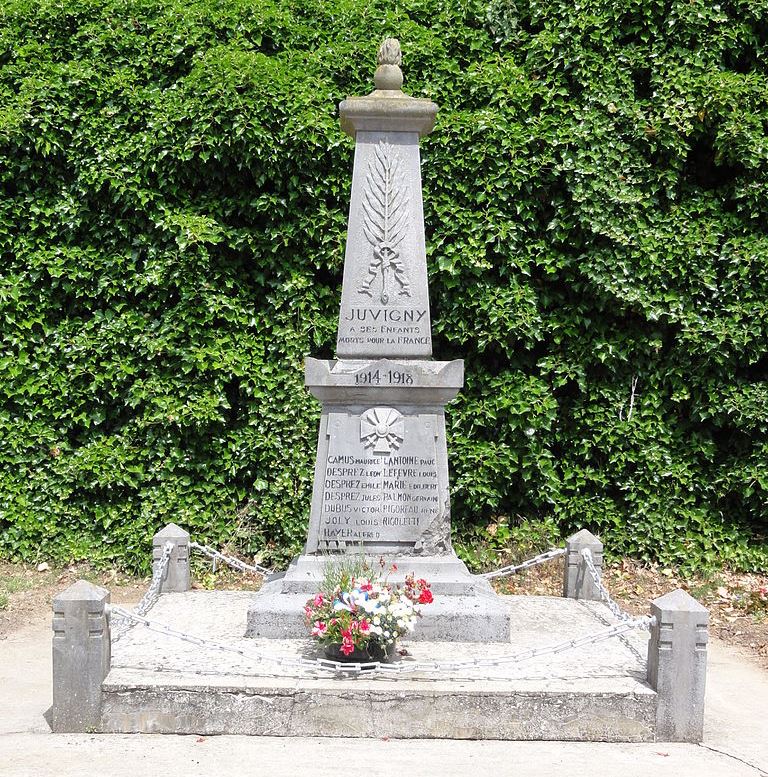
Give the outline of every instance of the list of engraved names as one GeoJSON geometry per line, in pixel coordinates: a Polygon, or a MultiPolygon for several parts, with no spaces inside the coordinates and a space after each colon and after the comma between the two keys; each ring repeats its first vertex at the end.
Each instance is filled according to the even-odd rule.
{"type": "Polygon", "coordinates": [[[439,513],[440,503],[438,475],[435,458],[410,455],[341,455],[329,453],[326,463],[320,523],[320,536],[323,541],[415,541],[425,526],[439,513]]]}

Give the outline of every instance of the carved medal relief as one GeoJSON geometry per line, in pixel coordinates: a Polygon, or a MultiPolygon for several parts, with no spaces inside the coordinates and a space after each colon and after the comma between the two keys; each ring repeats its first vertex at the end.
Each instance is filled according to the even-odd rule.
{"type": "Polygon", "coordinates": [[[373,453],[386,455],[399,448],[403,441],[404,435],[404,422],[401,413],[394,408],[378,407],[366,411],[361,418],[361,424],[360,437],[366,448],[372,449],[373,453]]]}
{"type": "Polygon", "coordinates": [[[362,200],[363,230],[372,251],[368,274],[357,291],[377,300],[383,305],[387,305],[394,294],[411,297],[410,281],[401,252],[401,245],[408,230],[410,194],[402,162],[393,145],[381,139],[376,145],[369,161],[362,200]]]}

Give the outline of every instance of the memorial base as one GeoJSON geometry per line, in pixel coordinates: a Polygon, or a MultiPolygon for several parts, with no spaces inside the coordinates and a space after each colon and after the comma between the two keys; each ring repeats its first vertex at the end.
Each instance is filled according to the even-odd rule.
{"type": "MultiPolygon", "coordinates": [[[[422,606],[422,617],[410,639],[450,642],[508,642],[510,638],[510,612],[488,582],[470,574],[463,563],[454,555],[439,556],[401,556],[387,559],[383,573],[391,583],[401,583],[407,573],[429,580],[435,599],[434,603],[422,606]],[[387,573],[393,563],[398,569],[387,573]]],[[[319,590],[325,567],[334,557],[303,555],[295,558],[284,575],[269,580],[256,595],[249,607],[246,636],[257,638],[291,639],[305,637],[307,633],[303,612],[306,601],[319,590]]],[[[378,568],[378,560],[371,558],[369,562],[373,568],[378,568]]]]}
{"type": "Polygon", "coordinates": [[[102,684],[100,731],[113,733],[234,734],[310,737],[504,739],[651,742],[656,738],[657,695],[646,682],[647,632],[634,631],[596,646],[587,645],[520,663],[505,663],[502,657],[589,634],[617,621],[603,603],[548,597],[502,597],[516,625],[511,640],[486,644],[436,641],[402,642],[409,655],[394,657],[396,662],[452,662],[499,657],[499,664],[464,673],[435,671],[401,675],[344,676],[337,673],[297,672],[289,666],[248,658],[255,653],[277,659],[323,657],[317,645],[309,639],[244,639],[246,605],[252,595],[245,592],[194,591],[161,595],[150,616],[170,627],[220,641],[229,652],[211,651],[137,625],[114,644],[112,669],[102,684]]]}

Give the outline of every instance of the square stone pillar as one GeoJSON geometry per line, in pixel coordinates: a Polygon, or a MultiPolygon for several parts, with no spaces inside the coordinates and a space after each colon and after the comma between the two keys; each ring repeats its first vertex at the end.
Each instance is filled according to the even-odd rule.
{"type": "Polygon", "coordinates": [[[184,592],[190,590],[189,541],[189,533],[174,523],[170,523],[153,536],[153,574],[158,566],[166,543],[170,542],[173,546],[166,573],[161,583],[160,593],[177,592],[184,592]]]}
{"type": "Polygon", "coordinates": [[[591,552],[594,564],[598,571],[602,571],[603,553],[603,545],[601,541],[587,530],[583,529],[567,539],[564,575],[563,597],[587,600],[601,600],[601,596],[590,574],[585,560],[582,554],[583,549],[588,548],[591,552]]]}
{"type": "Polygon", "coordinates": [[[709,615],[707,609],[681,588],[654,600],[651,604],[651,613],[657,620],[651,631],[648,650],[647,675],[648,682],[657,692],[657,740],[675,742],[701,742],[703,738],[703,722],[709,615]]]}
{"type": "Polygon", "coordinates": [[[107,608],[110,598],[110,592],[80,579],[53,599],[53,633],[52,648],[53,670],[53,732],[94,732],[100,730],[101,703],[101,684],[110,669],[111,647],[107,608]]]}

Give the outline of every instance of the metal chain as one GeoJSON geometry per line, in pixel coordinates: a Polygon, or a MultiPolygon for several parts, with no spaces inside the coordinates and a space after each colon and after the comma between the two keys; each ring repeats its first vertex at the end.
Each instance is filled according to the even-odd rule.
{"type": "Polygon", "coordinates": [[[270,576],[274,572],[258,564],[248,564],[234,557],[226,555],[206,545],[191,541],[188,548],[195,550],[212,559],[214,563],[214,572],[216,568],[215,566],[217,559],[233,568],[243,572],[250,572],[258,574],[264,577],[270,576]]]}
{"type": "Polygon", "coordinates": [[[107,612],[141,625],[149,629],[200,647],[236,654],[256,662],[273,664],[277,666],[305,670],[318,670],[350,674],[368,673],[397,674],[409,674],[417,672],[442,673],[479,669],[518,663],[545,655],[558,653],[595,643],[620,635],[633,629],[647,627],[654,619],[648,616],[622,622],[592,634],[537,648],[532,648],[514,654],[496,657],[477,658],[469,660],[453,662],[404,662],[389,664],[376,661],[365,663],[344,663],[321,658],[315,659],[284,657],[278,658],[255,649],[240,647],[186,633],[112,605],[107,612]]]}
{"type": "Polygon", "coordinates": [[[551,549],[519,564],[515,565],[509,565],[493,571],[479,575],[480,577],[488,580],[510,575],[564,555],[566,551],[565,547],[556,549],[551,549]]]}
{"type": "MultiPolygon", "coordinates": [[[[140,616],[145,616],[159,599],[163,579],[165,578],[166,572],[174,546],[172,542],[166,542],[163,547],[162,553],[154,570],[150,584],[144,595],[134,610],[134,613],[140,616]]],[[[119,640],[134,624],[125,619],[121,619],[115,624],[117,628],[112,637],[113,642],[119,640]]]]}
{"type": "MultiPolygon", "coordinates": [[[[206,545],[190,540],[189,549],[198,551],[212,560],[216,571],[216,562],[220,561],[237,570],[244,572],[250,572],[266,577],[273,574],[272,570],[257,564],[248,564],[235,557],[226,555],[206,545]]],[[[506,566],[497,570],[479,575],[483,579],[492,579],[510,575],[566,554],[565,548],[551,549],[519,564],[506,566]]]]}
{"type": "MultiPolygon", "coordinates": [[[[603,602],[606,604],[614,616],[623,622],[635,622],[638,618],[623,610],[619,604],[612,598],[609,592],[603,583],[600,571],[596,568],[590,548],[583,548],[581,554],[585,561],[587,568],[603,602]]],[[[645,621],[642,625],[643,628],[649,628],[655,619],[646,617],[639,619],[645,621]]]]}

